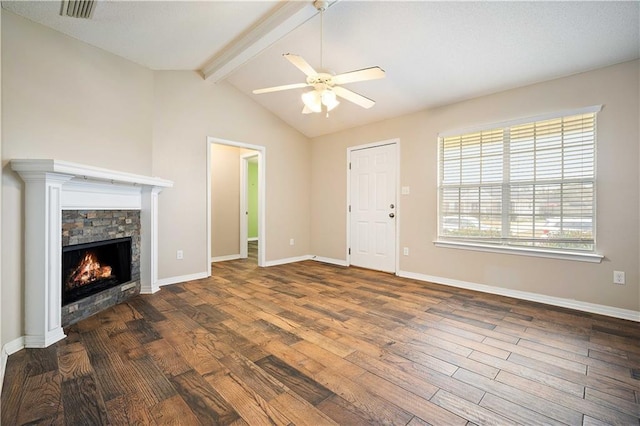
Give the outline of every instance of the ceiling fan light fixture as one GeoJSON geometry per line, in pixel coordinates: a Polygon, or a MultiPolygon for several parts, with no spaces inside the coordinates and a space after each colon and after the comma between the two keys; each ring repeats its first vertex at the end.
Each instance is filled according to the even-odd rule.
{"type": "Polygon", "coordinates": [[[327,112],[331,111],[340,104],[335,94],[332,90],[327,89],[319,90],[316,89],[306,92],[301,95],[301,98],[305,106],[303,113],[309,113],[313,112],[318,113],[322,112],[324,106],[327,112]]]}
{"type": "Polygon", "coordinates": [[[321,95],[322,104],[326,106],[328,112],[332,110],[340,104],[340,103],[337,99],[335,94],[332,90],[324,89],[321,95]]]}
{"type": "Polygon", "coordinates": [[[316,112],[318,113],[322,111],[322,106],[320,93],[314,89],[314,90],[309,91],[302,94],[301,97],[304,104],[311,112],[316,112]]]}

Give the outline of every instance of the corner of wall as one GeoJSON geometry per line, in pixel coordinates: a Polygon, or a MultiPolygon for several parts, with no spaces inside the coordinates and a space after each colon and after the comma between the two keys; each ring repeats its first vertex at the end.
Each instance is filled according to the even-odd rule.
{"type": "Polygon", "coordinates": [[[7,361],[9,356],[25,348],[25,338],[26,337],[22,336],[10,342],[9,342],[2,346],[0,357],[0,393],[1,395],[3,385],[6,368],[7,361]]]}

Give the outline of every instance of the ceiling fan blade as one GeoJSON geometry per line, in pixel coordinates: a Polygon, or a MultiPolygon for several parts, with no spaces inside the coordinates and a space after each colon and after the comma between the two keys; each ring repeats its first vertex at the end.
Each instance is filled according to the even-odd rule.
{"type": "Polygon", "coordinates": [[[302,111],[302,114],[310,114],[314,112],[315,111],[313,111],[305,105],[302,111]]]}
{"type": "Polygon", "coordinates": [[[367,109],[375,105],[375,101],[354,92],[348,89],[338,86],[334,86],[332,89],[336,95],[360,106],[367,109]]]}
{"type": "Polygon", "coordinates": [[[304,88],[310,85],[306,83],[293,83],[295,84],[291,84],[285,85],[272,87],[260,89],[253,90],[253,94],[260,94],[273,92],[292,89],[300,88],[304,88]]]}
{"type": "Polygon", "coordinates": [[[385,72],[379,66],[372,67],[363,69],[340,74],[332,77],[333,83],[338,85],[343,84],[354,82],[385,78],[385,72]]]}
{"type": "Polygon", "coordinates": [[[318,73],[300,56],[293,54],[288,53],[282,55],[291,62],[295,66],[299,69],[307,76],[314,76],[318,73]]]}

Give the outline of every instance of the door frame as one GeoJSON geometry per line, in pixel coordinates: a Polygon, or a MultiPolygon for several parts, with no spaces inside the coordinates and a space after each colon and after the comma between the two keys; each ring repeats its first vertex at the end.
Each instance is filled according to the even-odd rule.
{"type": "Polygon", "coordinates": [[[266,212],[266,148],[265,146],[229,140],[208,136],[206,141],[207,157],[206,161],[207,167],[206,195],[207,211],[206,236],[207,244],[207,257],[208,267],[206,268],[209,277],[211,274],[212,269],[211,260],[211,221],[212,217],[211,204],[212,197],[211,178],[212,177],[211,166],[212,145],[217,144],[249,149],[256,151],[258,156],[258,252],[258,266],[262,267],[265,266],[266,252],[266,222],[265,218],[266,212]]]}
{"type": "MultiPolygon", "coordinates": [[[[248,249],[247,245],[248,239],[248,222],[249,218],[248,213],[249,203],[248,198],[249,194],[248,187],[248,170],[250,159],[258,157],[258,171],[260,174],[259,153],[257,152],[240,155],[240,233],[240,258],[244,259],[248,258],[248,249]]],[[[258,236],[260,229],[258,225],[258,236]]]]}
{"type": "Polygon", "coordinates": [[[395,248],[394,252],[395,262],[395,269],[394,274],[397,275],[399,270],[399,254],[400,214],[401,210],[400,201],[400,138],[390,139],[366,144],[349,147],[347,149],[347,189],[346,228],[346,246],[345,253],[347,266],[351,266],[351,257],[350,253],[351,241],[351,224],[349,207],[351,206],[351,170],[350,165],[352,152],[360,150],[388,145],[395,145],[396,153],[396,198],[395,202],[396,208],[396,220],[394,221],[395,231],[395,248]]]}

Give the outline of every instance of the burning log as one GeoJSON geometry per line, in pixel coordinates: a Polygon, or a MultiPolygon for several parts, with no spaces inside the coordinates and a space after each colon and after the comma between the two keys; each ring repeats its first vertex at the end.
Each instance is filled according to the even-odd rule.
{"type": "Polygon", "coordinates": [[[100,279],[112,277],[112,268],[109,266],[101,266],[96,256],[93,252],[86,252],[82,260],[71,274],[67,284],[67,288],[76,288],[100,279]]]}

